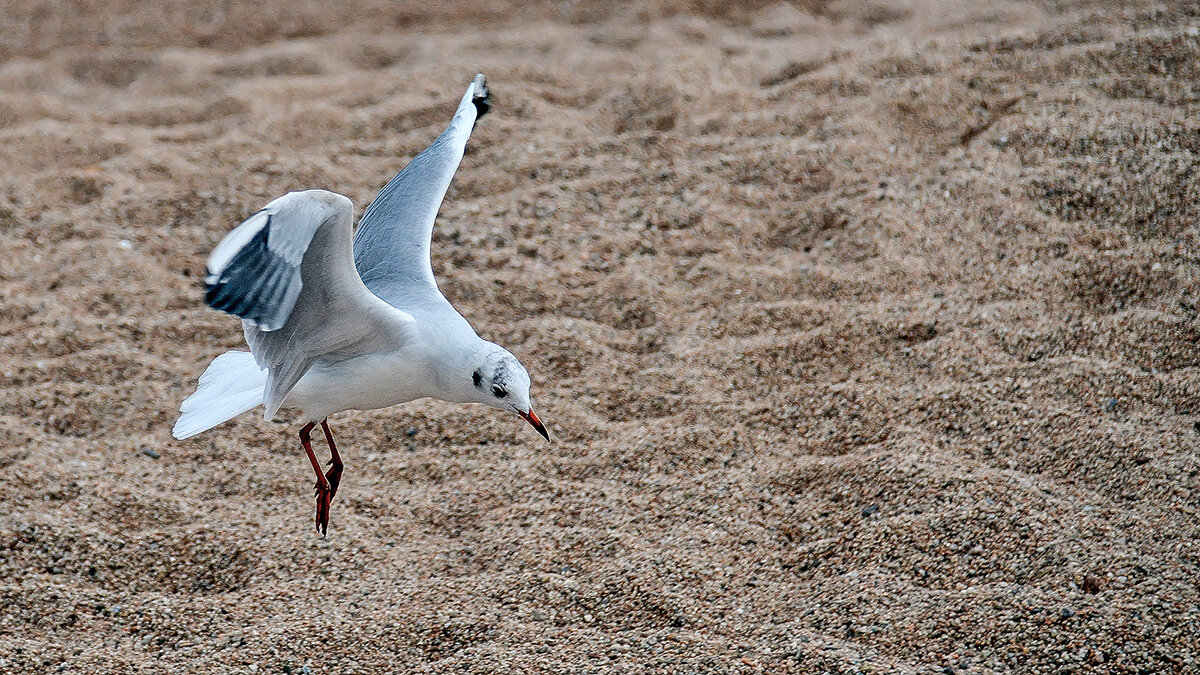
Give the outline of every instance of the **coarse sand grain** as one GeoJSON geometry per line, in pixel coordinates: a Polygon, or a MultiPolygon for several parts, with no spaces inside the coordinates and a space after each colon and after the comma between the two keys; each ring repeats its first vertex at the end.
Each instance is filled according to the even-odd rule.
{"type": "Polygon", "coordinates": [[[1064,0],[549,3],[29,2],[0,6],[0,625],[0,673],[1139,673],[1200,672],[1200,284],[1200,12],[1195,4],[1064,0]],[[485,409],[427,401],[332,418],[347,464],[327,540],[314,535],[311,470],[295,439],[296,428],[246,415],[187,442],[169,437],[177,407],[211,358],[242,343],[237,321],[202,305],[204,257],[238,221],[285,191],[321,187],[351,196],[360,212],[393,173],[437,136],[473,73],[487,74],[497,105],[478,126],[435,228],[434,265],[444,292],[485,337],[510,347],[531,369],[538,408],[556,440],[549,446],[520,420],[485,409]]]}

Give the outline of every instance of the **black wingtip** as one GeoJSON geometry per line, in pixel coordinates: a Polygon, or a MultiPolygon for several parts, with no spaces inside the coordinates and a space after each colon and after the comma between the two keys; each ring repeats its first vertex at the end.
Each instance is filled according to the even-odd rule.
{"type": "Polygon", "coordinates": [[[472,98],[472,102],[475,106],[477,111],[477,120],[485,115],[491,110],[493,103],[489,90],[486,84],[486,80],[485,76],[481,74],[477,74],[474,79],[475,90],[472,98]]]}

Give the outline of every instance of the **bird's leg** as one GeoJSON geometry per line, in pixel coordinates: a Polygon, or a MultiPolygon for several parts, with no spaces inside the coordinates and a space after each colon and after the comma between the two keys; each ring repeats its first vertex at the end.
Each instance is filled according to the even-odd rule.
{"type": "Polygon", "coordinates": [[[301,429],[299,434],[301,442],[317,476],[315,489],[317,502],[315,519],[317,529],[324,536],[327,531],[330,501],[332,497],[329,481],[322,472],[320,463],[311,447],[310,431],[316,426],[316,422],[310,422],[301,429]]]}
{"type": "Polygon", "coordinates": [[[322,419],[321,425],[331,453],[331,458],[329,464],[331,468],[324,474],[330,486],[330,500],[335,496],[338,488],[343,470],[343,463],[339,454],[330,429],[327,423],[327,419],[322,419]]]}

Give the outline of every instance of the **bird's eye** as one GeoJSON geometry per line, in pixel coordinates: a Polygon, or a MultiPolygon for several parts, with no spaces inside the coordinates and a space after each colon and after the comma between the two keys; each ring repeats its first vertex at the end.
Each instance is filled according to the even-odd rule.
{"type": "Polygon", "coordinates": [[[493,385],[492,390],[493,393],[496,398],[503,398],[507,396],[508,392],[505,388],[500,385],[493,385]]]}

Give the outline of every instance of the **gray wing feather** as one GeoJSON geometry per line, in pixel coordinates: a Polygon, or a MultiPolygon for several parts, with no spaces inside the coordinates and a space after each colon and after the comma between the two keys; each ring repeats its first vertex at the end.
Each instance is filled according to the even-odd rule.
{"type": "Polygon", "coordinates": [[[364,214],[354,239],[354,262],[366,286],[386,301],[395,303],[394,290],[398,285],[425,284],[437,289],[430,262],[430,242],[435,219],[445,194],[463,156],[465,147],[477,119],[488,111],[490,104],[484,75],[476,75],[463,97],[448,127],[429,147],[418,155],[385,186],[364,214]]]}
{"type": "Polygon", "coordinates": [[[266,419],[273,417],[291,390],[319,358],[343,358],[380,349],[397,348],[412,337],[413,318],[378,299],[363,284],[353,265],[351,232],[353,208],[348,198],[321,190],[290,193],[274,201],[229,233],[209,256],[207,279],[209,305],[242,317],[244,334],[258,365],[270,373],[264,397],[266,419]]]}

